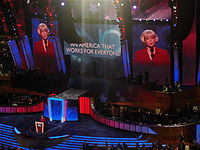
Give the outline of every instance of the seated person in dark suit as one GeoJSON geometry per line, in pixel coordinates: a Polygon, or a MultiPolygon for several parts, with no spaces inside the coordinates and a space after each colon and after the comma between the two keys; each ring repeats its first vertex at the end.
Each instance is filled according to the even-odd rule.
{"type": "Polygon", "coordinates": [[[145,48],[141,50],[139,50],[134,53],[133,64],[133,73],[138,74],[141,72],[148,72],[149,74],[149,79],[152,81],[160,80],[160,82],[163,82],[166,76],[169,74],[170,58],[167,50],[166,50],[156,47],[156,43],[158,42],[158,37],[154,31],[152,30],[145,30],[141,35],[140,39],[145,46],[145,48]]]}

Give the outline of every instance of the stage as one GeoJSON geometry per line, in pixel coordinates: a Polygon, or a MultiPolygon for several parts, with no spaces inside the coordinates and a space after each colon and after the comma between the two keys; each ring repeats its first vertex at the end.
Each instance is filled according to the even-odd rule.
{"type": "MultiPolygon", "coordinates": [[[[35,114],[17,114],[19,115],[13,114],[0,114],[0,123],[9,125],[14,127],[20,132],[22,133],[18,134],[15,133],[16,140],[20,145],[20,146],[28,148],[45,148],[43,147],[49,148],[58,144],[70,137],[78,136],[89,137],[96,137],[96,141],[103,138],[104,136],[104,139],[109,138],[115,139],[116,141],[120,142],[120,137],[124,140],[131,140],[131,138],[136,138],[142,135],[143,135],[141,139],[139,140],[147,140],[143,134],[126,131],[121,130],[106,126],[97,122],[87,115],[82,115],[80,116],[80,120],[75,122],[66,122],[62,123],[59,121],[48,121],[48,127],[44,134],[38,133],[37,134],[35,130],[35,126],[34,122],[39,120],[40,116],[43,113],[37,113],[35,114]]],[[[107,143],[102,143],[103,146],[107,143]]],[[[84,140],[84,138],[80,139],[84,140]]],[[[90,139],[86,139],[86,141],[88,140],[90,139]]]]}

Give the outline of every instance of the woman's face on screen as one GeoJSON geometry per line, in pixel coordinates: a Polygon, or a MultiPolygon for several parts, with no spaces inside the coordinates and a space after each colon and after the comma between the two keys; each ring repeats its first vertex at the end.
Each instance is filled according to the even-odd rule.
{"type": "Polygon", "coordinates": [[[154,47],[156,42],[155,36],[151,34],[146,34],[144,38],[145,43],[147,47],[154,47]]]}
{"type": "Polygon", "coordinates": [[[42,39],[46,40],[48,37],[48,32],[47,28],[43,27],[40,29],[40,34],[42,39]]]}

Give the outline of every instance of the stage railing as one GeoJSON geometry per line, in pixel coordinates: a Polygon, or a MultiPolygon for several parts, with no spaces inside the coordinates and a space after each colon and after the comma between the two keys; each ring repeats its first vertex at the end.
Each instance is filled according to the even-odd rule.
{"type": "Polygon", "coordinates": [[[4,106],[6,107],[2,106],[0,108],[0,113],[27,113],[38,112],[42,112],[44,109],[44,103],[43,101],[41,102],[40,103],[33,106],[4,106]]]}

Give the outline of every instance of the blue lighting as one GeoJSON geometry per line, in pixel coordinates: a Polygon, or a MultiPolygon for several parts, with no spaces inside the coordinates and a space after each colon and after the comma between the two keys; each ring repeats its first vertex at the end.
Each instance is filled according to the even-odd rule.
{"type": "Polygon", "coordinates": [[[80,150],[80,148],[71,148],[73,147],[66,148],[68,147],[55,146],[55,148],[59,148],[64,149],[62,148],[66,149],[75,150],[80,150]]]}
{"type": "MultiPolygon", "coordinates": [[[[29,150],[29,148],[25,148],[20,146],[16,146],[14,147],[19,148],[23,150],[29,150]]],[[[3,145],[8,146],[10,147],[11,145],[7,143],[3,143],[3,145]]]]}
{"type": "MultiPolygon", "coordinates": [[[[121,138],[107,137],[98,137],[84,136],[74,135],[71,137],[78,138],[82,138],[95,139],[100,139],[107,140],[108,139],[113,140],[117,139],[115,140],[136,140],[139,138],[121,138]]],[[[140,137],[140,136],[139,135],[139,137],[140,137]]]]}
{"type": "MultiPolygon", "coordinates": [[[[0,139],[3,141],[3,140],[7,142],[18,142],[14,139],[10,139],[12,138],[10,136],[6,136],[9,138],[5,138],[5,136],[1,135],[0,139]]],[[[17,144],[19,143],[14,143],[17,144]]]]}
{"type": "Polygon", "coordinates": [[[12,142],[8,140],[10,139],[4,139],[6,138],[2,139],[0,138],[3,143],[3,144],[7,144],[5,143],[10,144],[9,147],[12,143],[12,145],[18,146],[20,145],[16,142],[18,141],[14,141],[12,142]]]}
{"type": "Polygon", "coordinates": [[[59,98],[49,97],[48,100],[54,100],[59,101],[63,101],[64,99],[59,98]]]}
{"type": "Polygon", "coordinates": [[[10,50],[11,53],[15,64],[18,68],[21,68],[22,64],[21,58],[17,45],[15,40],[10,40],[8,43],[10,50]]]}
{"type": "Polygon", "coordinates": [[[174,79],[175,83],[177,81],[179,81],[179,70],[175,70],[174,73],[174,79]]]}
{"type": "Polygon", "coordinates": [[[21,134],[21,132],[15,127],[14,126],[14,130],[16,134],[21,134]]]}
{"type": "Polygon", "coordinates": [[[74,104],[73,102],[69,101],[68,100],[67,106],[68,104],[67,109],[66,115],[67,117],[67,121],[77,121],[78,119],[78,104],[74,104]]]}
{"type": "Polygon", "coordinates": [[[76,145],[64,144],[58,144],[58,146],[68,147],[73,146],[71,147],[76,147],[81,148],[79,147],[83,145],[76,145]]]}
{"type": "Polygon", "coordinates": [[[11,128],[13,127],[8,125],[2,124],[0,124],[0,126],[2,126],[7,128],[11,128]]]}
{"type": "Polygon", "coordinates": [[[196,138],[199,145],[200,143],[200,133],[199,135],[200,131],[200,124],[197,124],[196,127],[196,138]]]}
{"type": "Polygon", "coordinates": [[[197,80],[197,85],[200,85],[200,59],[199,61],[198,71],[197,80]]]}
{"type": "Polygon", "coordinates": [[[176,51],[174,51],[174,82],[178,81],[179,83],[179,70],[178,57],[178,52],[176,51]]]}
{"type": "Polygon", "coordinates": [[[57,36],[51,38],[54,45],[56,57],[58,68],[59,71],[63,71],[63,73],[66,73],[67,70],[66,69],[64,56],[62,51],[62,47],[60,43],[61,43],[61,41],[59,37],[57,36]]]}
{"type": "Polygon", "coordinates": [[[61,120],[61,122],[64,122],[65,120],[65,109],[66,111],[65,106],[65,101],[66,100],[57,98],[51,97],[48,98],[48,103],[49,115],[50,121],[55,120],[61,120]],[[58,107],[53,106],[55,105],[58,107]],[[61,107],[61,111],[60,109],[61,107]]]}
{"type": "Polygon", "coordinates": [[[83,139],[71,138],[67,140],[71,141],[69,142],[71,142],[75,141],[73,142],[78,141],[82,141],[86,140],[87,141],[98,141],[96,140],[101,141],[105,141],[103,142],[108,141],[110,142],[108,143],[122,142],[146,142],[149,140],[133,140],[127,139],[129,140],[114,139],[115,138],[111,139],[97,139],[99,138],[94,139],[82,138],[83,139]]]}
{"type": "Polygon", "coordinates": [[[55,148],[46,148],[46,150],[58,150],[55,148]]]}
{"type": "Polygon", "coordinates": [[[0,127],[0,131],[12,132],[12,128],[10,128],[0,127]]]}
{"type": "Polygon", "coordinates": [[[124,70],[124,74],[126,78],[130,75],[130,65],[129,58],[128,47],[128,43],[126,39],[123,45],[122,43],[122,52],[123,60],[124,70]]]}
{"type": "Polygon", "coordinates": [[[60,101],[51,101],[51,105],[52,115],[52,119],[55,120],[61,120],[61,118],[62,110],[60,109],[62,106],[62,102],[60,101]]]}
{"type": "Polygon", "coordinates": [[[7,138],[13,138],[14,133],[10,135],[7,135],[5,131],[4,133],[0,133],[0,135],[3,137],[7,137],[5,138],[9,137],[7,138]]]}
{"type": "Polygon", "coordinates": [[[0,133],[2,133],[3,130],[4,134],[11,135],[13,135],[13,131],[12,131],[1,129],[0,133]]]}
{"type": "Polygon", "coordinates": [[[25,35],[21,41],[20,40],[22,47],[22,48],[25,58],[27,67],[29,68],[27,69],[34,70],[34,62],[31,48],[29,42],[27,35],[26,37],[25,35]]]}
{"type": "Polygon", "coordinates": [[[48,118],[49,118],[48,108],[48,104],[45,103],[44,106],[44,116],[48,118]]]}
{"type": "Polygon", "coordinates": [[[13,133],[13,131],[10,131],[13,129],[1,128],[0,126],[1,131],[5,131],[11,133],[13,133]]]}
{"type": "Polygon", "coordinates": [[[119,143],[123,142],[127,143],[127,142],[131,144],[133,144],[133,146],[136,142],[139,143],[145,143],[149,140],[131,140],[133,141],[129,140],[122,140],[118,139],[112,140],[105,140],[107,139],[103,140],[95,139],[94,140],[88,139],[71,139],[71,138],[67,140],[67,144],[69,141],[71,143],[80,141],[78,142],[82,142],[87,141],[87,143],[92,143],[105,144],[105,142],[108,142],[110,144],[115,144],[121,142],[119,143]],[[132,143],[129,142],[134,142],[132,143]]]}
{"type": "Polygon", "coordinates": [[[68,137],[70,135],[63,135],[59,136],[49,137],[49,139],[55,139],[59,138],[68,137]]]}
{"type": "Polygon", "coordinates": [[[48,100],[48,115],[50,119],[50,121],[55,120],[60,120],[61,122],[68,121],[78,121],[79,118],[78,117],[79,113],[78,115],[78,101],[74,101],[66,100],[61,98],[49,97],[48,100]]]}
{"type": "Polygon", "coordinates": [[[200,69],[198,72],[198,77],[197,80],[199,86],[200,84],[200,69]]]}
{"type": "Polygon", "coordinates": [[[82,143],[79,143],[75,141],[73,142],[71,142],[67,140],[67,141],[62,142],[62,144],[69,144],[78,145],[82,145],[82,143]]]}

